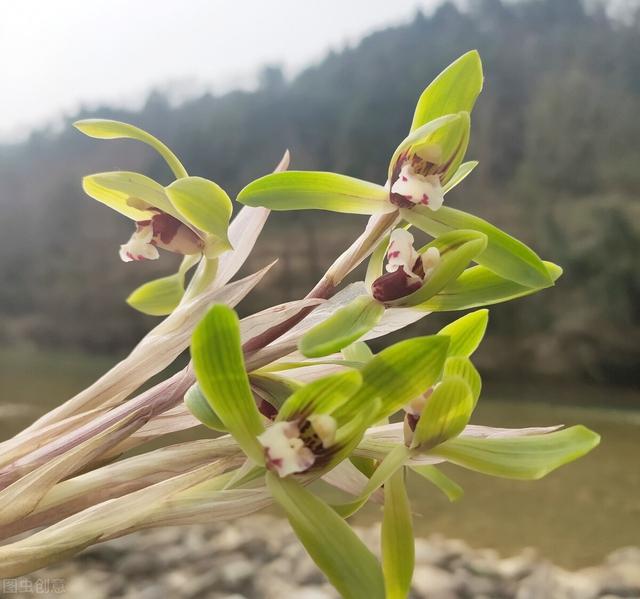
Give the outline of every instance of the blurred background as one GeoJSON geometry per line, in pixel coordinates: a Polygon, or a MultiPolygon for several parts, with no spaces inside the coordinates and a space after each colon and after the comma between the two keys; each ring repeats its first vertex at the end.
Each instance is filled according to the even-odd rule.
{"type": "MultiPolygon", "coordinates": [[[[212,178],[233,194],[276,164],[286,147],[292,151],[292,168],[334,171],[381,182],[390,154],[407,132],[419,93],[442,68],[468,49],[479,49],[485,68],[485,88],[474,111],[469,159],[481,160],[474,174],[446,198],[448,203],[486,218],[529,243],[542,257],[562,264],[565,274],[554,289],[492,309],[487,339],[476,356],[487,385],[474,421],[494,425],[524,426],[582,422],[603,434],[603,444],[588,457],[536,483],[500,481],[448,469],[467,492],[453,507],[428,487],[417,483],[423,534],[435,531],[507,553],[531,544],[569,568],[593,563],[615,548],[640,542],[640,474],[638,444],[640,429],[640,15],[638,2],[562,0],[472,0],[454,3],[425,0],[242,3],[189,1],[178,10],[174,2],[28,2],[4,7],[0,27],[0,115],[0,440],[11,435],[41,412],[79,390],[125,353],[155,322],[132,311],[122,300],[141,282],[174,269],[174,259],[165,253],[159,262],[122,264],[116,250],[130,236],[130,223],[83,194],[79,180],[87,173],[119,169],[140,171],[166,184],[171,180],[165,164],[142,144],[88,140],[70,126],[75,119],[97,116],[132,122],[159,137],[177,153],[191,174],[212,178]]],[[[365,218],[308,212],[273,215],[246,269],[252,271],[279,257],[279,263],[258,292],[240,305],[243,313],[302,296],[364,225],[365,218]]],[[[455,317],[447,314],[426,318],[410,333],[431,333],[455,317]]]]}

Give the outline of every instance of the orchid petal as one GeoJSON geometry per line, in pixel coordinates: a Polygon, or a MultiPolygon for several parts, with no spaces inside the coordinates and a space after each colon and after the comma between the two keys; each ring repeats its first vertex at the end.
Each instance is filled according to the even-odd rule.
{"type": "Polygon", "coordinates": [[[456,356],[469,357],[477,349],[483,338],[487,327],[489,315],[489,311],[485,309],[481,309],[462,316],[440,330],[437,334],[446,336],[450,338],[449,352],[448,356],[456,356]]]}
{"type": "Polygon", "coordinates": [[[165,192],[164,187],[152,179],[139,173],[123,171],[115,171],[113,172],[106,172],[85,176],[82,181],[83,189],[86,194],[133,220],[142,221],[148,219],[159,210],[176,218],[189,227],[189,224],[172,205],[165,192]]]}
{"type": "Polygon", "coordinates": [[[261,418],[256,406],[251,392],[242,354],[239,321],[234,311],[225,305],[219,304],[210,309],[208,313],[196,328],[192,337],[191,350],[193,365],[200,388],[213,409],[225,426],[237,440],[247,455],[259,465],[264,463],[263,450],[257,438],[264,430],[261,418]]]}
{"type": "Polygon", "coordinates": [[[199,230],[215,236],[225,243],[226,250],[231,248],[228,239],[228,230],[232,209],[231,200],[224,190],[214,182],[200,177],[185,177],[175,181],[165,189],[167,195],[171,203],[180,214],[184,220],[199,230]]]}
{"type": "Polygon", "coordinates": [[[321,357],[339,351],[360,338],[374,327],[381,319],[385,310],[383,305],[368,295],[364,295],[357,298],[350,303],[339,309],[327,319],[307,331],[300,341],[299,346],[301,352],[307,357],[321,357]]]}

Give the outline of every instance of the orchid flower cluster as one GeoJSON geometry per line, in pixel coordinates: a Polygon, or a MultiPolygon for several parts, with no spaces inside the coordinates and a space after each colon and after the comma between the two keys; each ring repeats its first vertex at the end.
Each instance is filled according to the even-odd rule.
{"type": "Polygon", "coordinates": [[[489,323],[486,306],[528,295],[553,285],[562,270],[487,221],[444,205],[446,194],[472,171],[476,162],[463,162],[469,139],[470,113],[484,81],[479,55],[470,51],[446,68],[420,95],[409,134],[392,154],[384,186],[333,173],[288,170],[288,151],[274,172],[248,184],[235,199],[242,207],[231,221],[234,203],[217,183],[189,175],[174,153],[156,138],[132,125],[109,120],[83,120],[74,125],[84,134],[101,139],[127,138],[150,144],[165,160],[176,179],[167,186],[134,172],[107,172],[84,177],[85,193],[134,221],[134,233],[119,251],[124,262],[159,258],[163,250],[184,256],[177,273],[143,284],[126,300],[134,309],[165,318],[121,361],[95,383],[0,446],[0,576],[16,576],[71,556],[87,546],[146,528],[230,519],[247,515],[275,503],[281,507],[306,550],[342,596],[355,599],[407,598],[413,574],[412,512],[405,482],[409,476],[423,477],[454,501],[463,490],[437,467],[446,462],[492,476],[534,480],[594,449],[600,437],[583,426],[499,429],[469,423],[482,390],[481,378],[471,359],[489,323]],[[335,261],[307,296],[239,319],[233,308],[266,276],[272,265],[241,279],[232,280],[251,251],[271,210],[310,209],[370,215],[362,234],[335,261]],[[468,311],[435,334],[404,339],[374,354],[366,342],[408,326],[432,312],[468,311]],[[364,545],[346,520],[369,501],[382,505],[381,548],[377,555],[364,545]],[[201,439],[130,454],[131,450],[171,433],[199,427],[201,439]],[[139,387],[166,368],[189,347],[190,365],[143,392],[139,387]],[[365,281],[341,285],[346,276],[368,259],[365,281]],[[432,238],[424,247],[416,247],[414,233],[432,238]]]}

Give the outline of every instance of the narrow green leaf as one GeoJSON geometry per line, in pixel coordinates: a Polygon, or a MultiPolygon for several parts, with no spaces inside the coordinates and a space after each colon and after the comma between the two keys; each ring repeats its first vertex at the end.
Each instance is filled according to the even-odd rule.
{"type": "Polygon", "coordinates": [[[423,303],[443,289],[449,283],[456,280],[464,271],[472,260],[478,256],[486,247],[487,239],[483,234],[475,231],[459,230],[441,236],[419,250],[421,254],[431,247],[436,247],[440,253],[440,260],[434,271],[424,284],[419,289],[405,297],[388,302],[389,305],[415,306],[423,303]]]}
{"type": "Polygon", "coordinates": [[[448,441],[430,452],[460,466],[493,476],[527,480],[539,479],[559,467],[583,456],[599,444],[600,436],[583,426],[574,426],[567,429],[547,434],[504,438],[489,438],[459,437],[448,441]]]}
{"type": "Polygon", "coordinates": [[[482,90],[483,82],[483,75],[481,59],[477,51],[473,50],[464,54],[442,71],[422,93],[416,107],[411,127],[412,131],[430,121],[443,115],[463,111],[471,112],[477,97],[482,90]]]}
{"type": "Polygon", "coordinates": [[[293,480],[280,478],[268,472],[266,478],[267,485],[277,503],[283,508],[294,531],[313,560],[345,599],[385,599],[384,581],[380,565],[375,557],[350,528],[332,509],[317,497],[293,480]]]}
{"type": "Polygon", "coordinates": [[[446,336],[450,339],[449,351],[448,356],[457,356],[468,357],[473,354],[483,339],[488,323],[489,311],[485,309],[481,309],[467,314],[449,324],[440,330],[438,334],[446,336]]]}
{"type": "Polygon", "coordinates": [[[227,232],[232,211],[232,204],[230,198],[222,188],[212,181],[199,177],[187,177],[176,180],[166,188],[166,192],[171,202],[175,208],[184,218],[198,229],[207,233],[214,235],[228,243],[227,232]]]}
{"type": "Polygon", "coordinates": [[[264,462],[263,450],[256,437],[265,431],[250,388],[242,352],[238,317],[232,309],[220,303],[212,308],[196,328],[192,337],[191,354],[196,377],[202,391],[214,411],[248,456],[261,466],[264,462]]]}
{"type": "Polygon", "coordinates": [[[153,214],[150,208],[155,208],[172,216],[184,222],[183,218],[175,209],[166,195],[164,187],[152,179],[139,173],[123,171],[116,171],[93,174],[83,178],[83,190],[91,197],[101,202],[131,219],[137,221],[149,219],[153,214]]]}
{"type": "Polygon", "coordinates": [[[447,193],[461,183],[476,167],[479,164],[478,161],[469,161],[461,164],[451,178],[443,187],[443,192],[447,193]]]}
{"type": "Polygon", "coordinates": [[[200,389],[199,385],[195,382],[185,394],[184,401],[187,408],[192,415],[209,428],[221,432],[228,432],[224,424],[213,410],[211,406],[200,389]]]}
{"type": "Polygon", "coordinates": [[[301,416],[306,417],[312,414],[330,414],[338,407],[345,403],[359,388],[362,382],[362,378],[358,370],[350,370],[336,374],[326,376],[311,382],[297,390],[286,400],[279,412],[277,420],[284,421],[301,416]]]}
{"type": "Polygon", "coordinates": [[[452,376],[443,379],[436,387],[428,399],[416,426],[411,444],[412,448],[426,448],[433,447],[460,434],[468,422],[472,412],[474,403],[471,390],[465,380],[459,377],[452,376]]]}
{"type": "Polygon", "coordinates": [[[328,318],[310,329],[300,340],[299,349],[306,357],[313,358],[326,356],[339,351],[355,341],[371,330],[381,319],[385,311],[384,305],[366,294],[355,299],[350,303],[340,308],[328,318]]]}
{"type": "Polygon", "coordinates": [[[463,494],[463,489],[454,481],[445,475],[434,466],[429,465],[419,466],[411,465],[410,468],[419,475],[428,480],[443,492],[451,502],[457,501],[463,494]]]}
{"type": "Polygon", "coordinates": [[[350,400],[336,412],[336,418],[347,420],[357,414],[362,413],[368,414],[370,423],[376,422],[398,411],[416,397],[423,393],[438,380],[442,371],[449,341],[445,336],[426,336],[401,341],[377,353],[361,370],[363,384],[350,400]],[[373,403],[377,398],[381,402],[378,410],[373,409],[373,403]]]}
{"type": "Polygon", "coordinates": [[[388,191],[382,186],[336,173],[307,171],[288,171],[267,175],[252,182],[241,191],[236,199],[247,206],[261,206],[275,210],[296,210],[315,209],[358,214],[374,214],[392,212],[397,209],[388,200],[388,191]]]}
{"type": "Polygon", "coordinates": [[[466,382],[471,390],[473,398],[473,408],[476,405],[481,393],[482,385],[481,377],[474,365],[468,358],[461,356],[452,356],[447,358],[444,366],[443,377],[460,377],[466,382]]]}
{"type": "Polygon", "coordinates": [[[415,551],[411,510],[406,489],[404,472],[401,468],[387,480],[384,489],[384,508],[381,534],[382,556],[382,564],[385,581],[386,599],[406,599],[410,591],[415,560],[415,551]]]}
{"type": "Polygon", "coordinates": [[[179,178],[189,176],[184,167],[176,156],[166,145],[150,134],[139,128],[129,124],[113,120],[101,119],[86,119],[77,121],[73,124],[78,130],[90,137],[101,139],[119,139],[123,138],[136,140],[145,143],[157,151],[164,159],[176,177],[179,178]]]}
{"type": "Polygon", "coordinates": [[[488,240],[487,248],[476,258],[476,262],[488,268],[503,277],[514,281],[524,286],[533,287],[549,286],[553,283],[542,261],[535,252],[523,243],[483,219],[446,206],[434,212],[423,206],[415,206],[413,209],[401,209],[402,217],[418,228],[435,237],[457,229],[469,229],[478,231],[486,235],[488,240]]]}
{"type": "Polygon", "coordinates": [[[372,359],[374,355],[368,345],[364,342],[358,341],[342,349],[342,354],[345,361],[349,362],[365,364],[371,359],[372,359]]]}
{"type": "MultiPolygon", "coordinates": [[[[476,266],[466,270],[454,281],[450,283],[441,291],[416,308],[431,312],[461,310],[490,305],[529,295],[548,287],[554,283],[546,284],[541,287],[535,288],[524,286],[500,276],[483,266],[476,266]]],[[[562,273],[562,268],[550,262],[543,262],[552,281],[557,280],[562,273]]]]}

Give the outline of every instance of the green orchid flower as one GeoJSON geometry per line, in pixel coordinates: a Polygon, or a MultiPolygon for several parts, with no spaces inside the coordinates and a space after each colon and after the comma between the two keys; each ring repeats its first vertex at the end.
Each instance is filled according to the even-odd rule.
{"type": "Polygon", "coordinates": [[[409,135],[403,140],[392,155],[386,175],[386,184],[382,185],[335,173],[304,171],[292,171],[265,176],[250,183],[239,194],[238,201],[250,206],[261,206],[276,210],[295,210],[316,209],[347,213],[397,216],[387,220],[390,226],[401,219],[435,238],[459,229],[476,231],[487,236],[487,247],[474,260],[499,276],[525,287],[539,289],[553,285],[554,279],[538,255],[526,245],[482,219],[462,211],[443,206],[444,196],[471,173],[478,162],[462,162],[469,141],[470,113],[482,88],[483,80],[482,66],[478,53],[472,50],[452,63],[427,87],[418,100],[409,135]]]}
{"type": "Polygon", "coordinates": [[[401,208],[410,208],[417,205],[425,206],[434,211],[441,207],[445,193],[464,178],[474,168],[475,162],[460,166],[469,141],[470,120],[469,114],[482,87],[482,67],[478,53],[473,51],[464,55],[453,63],[425,89],[418,102],[409,135],[400,143],[391,158],[386,176],[388,181],[384,186],[335,173],[295,171],[263,177],[247,185],[239,194],[238,201],[251,206],[264,206],[275,210],[318,209],[349,213],[368,214],[392,213],[401,208]]]}
{"type": "Polygon", "coordinates": [[[101,139],[130,139],[142,142],[152,147],[163,157],[177,179],[166,187],[150,178],[138,173],[122,171],[97,173],[83,178],[83,190],[90,196],[135,222],[135,229],[129,240],[119,247],[119,256],[125,262],[159,259],[160,249],[185,256],[177,273],[148,282],[132,292],[127,301],[134,308],[147,314],[159,316],[168,314],[179,304],[185,293],[185,277],[187,272],[200,261],[201,266],[195,278],[200,291],[215,277],[218,255],[232,248],[228,236],[228,229],[233,205],[225,191],[212,181],[199,177],[191,177],[175,155],[166,145],[148,133],[132,125],[111,120],[89,119],[76,122],[75,127],[88,136],[101,139]]]}
{"type": "Polygon", "coordinates": [[[87,119],[73,123],[77,129],[89,136],[101,139],[131,139],[143,142],[156,150],[165,160],[176,177],[176,181],[166,187],[139,173],[120,171],[100,173],[87,176],[83,179],[83,190],[90,196],[134,221],[136,228],[129,241],[121,246],[119,253],[123,262],[159,259],[158,248],[183,255],[203,255],[211,259],[230,248],[227,233],[232,207],[230,198],[216,183],[200,177],[190,177],[184,167],[167,146],[148,133],[132,125],[111,120],[87,119]]]}

